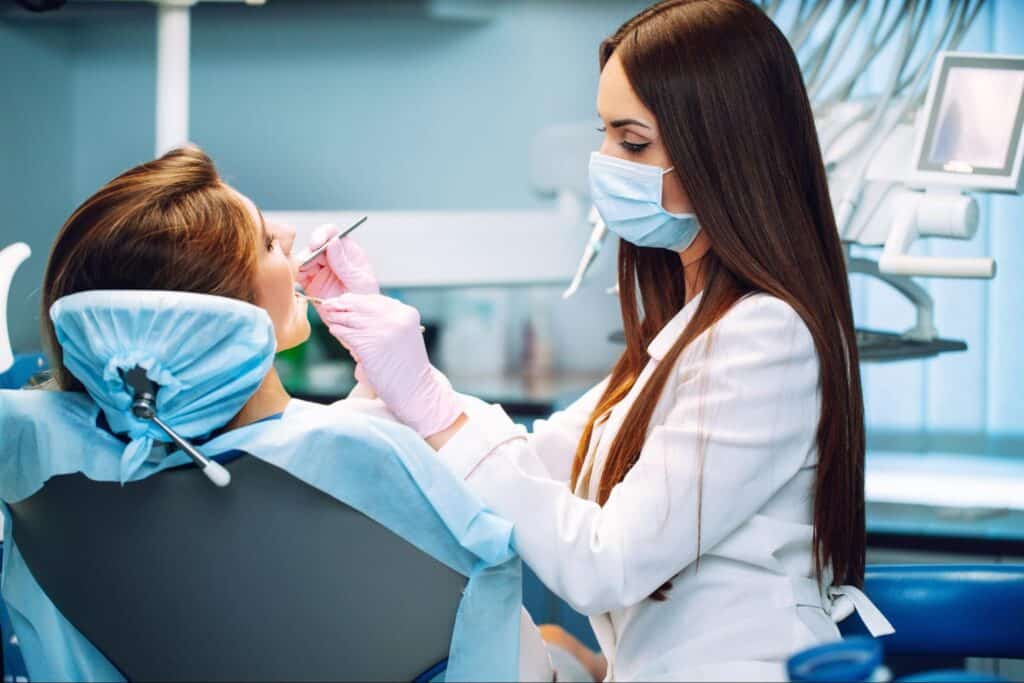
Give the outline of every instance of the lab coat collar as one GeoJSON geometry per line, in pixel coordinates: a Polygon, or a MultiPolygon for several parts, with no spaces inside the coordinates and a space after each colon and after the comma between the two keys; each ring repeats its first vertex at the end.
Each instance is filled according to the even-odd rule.
{"type": "Polygon", "coordinates": [[[647,347],[648,354],[655,361],[662,361],[667,353],[680,336],[692,318],[703,295],[703,289],[673,317],[654,338],[647,347]]]}

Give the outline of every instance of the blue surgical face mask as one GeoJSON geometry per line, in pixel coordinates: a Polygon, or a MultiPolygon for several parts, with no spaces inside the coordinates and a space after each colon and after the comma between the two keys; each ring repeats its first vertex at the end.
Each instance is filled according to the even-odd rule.
{"type": "Polygon", "coordinates": [[[673,170],[624,160],[594,151],[590,156],[589,177],[592,200],[607,228],[623,239],[637,246],[683,251],[691,245],[699,232],[700,227],[693,213],[673,213],[666,211],[662,205],[662,177],[673,170]]]}

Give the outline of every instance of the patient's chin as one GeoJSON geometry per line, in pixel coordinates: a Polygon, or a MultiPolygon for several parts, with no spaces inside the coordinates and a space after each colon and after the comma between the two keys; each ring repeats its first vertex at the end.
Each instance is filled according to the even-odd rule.
{"type": "Polygon", "coordinates": [[[297,323],[286,330],[277,332],[277,351],[280,352],[296,347],[306,342],[309,338],[311,334],[311,327],[309,321],[305,319],[300,319],[297,323]]]}

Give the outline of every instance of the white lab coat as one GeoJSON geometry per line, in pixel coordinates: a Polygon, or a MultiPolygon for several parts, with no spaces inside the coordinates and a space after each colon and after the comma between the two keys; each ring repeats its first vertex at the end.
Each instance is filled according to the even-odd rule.
{"type": "Polygon", "coordinates": [[[544,584],[589,619],[608,662],[608,680],[785,680],[785,659],[805,647],[840,638],[832,614],[857,607],[875,633],[886,633],[888,624],[857,590],[822,590],[812,576],[812,505],[816,458],[815,435],[820,412],[817,358],[810,333],[792,307],[773,297],[759,293],[743,299],[683,354],[662,393],[639,459],[602,508],[594,500],[602,468],[617,430],[644,385],[691,318],[700,299],[694,299],[668,323],[647,348],[651,359],[631,391],[595,432],[584,468],[593,467],[589,490],[572,492],[566,482],[585,422],[605,386],[603,382],[564,411],[536,424],[531,435],[513,424],[500,408],[466,398],[467,423],[440,452],[440,456],[493,510],[515,523],[514,538],[518,551],[544,584]],[[663,603],[649,599],[650,594],[670,578],[674,584],[663,603]],[[702,473],[698,455],[702,442],[704,453],[702,473]],[[700,548],[697,531],[700,499],[700,548]]]}

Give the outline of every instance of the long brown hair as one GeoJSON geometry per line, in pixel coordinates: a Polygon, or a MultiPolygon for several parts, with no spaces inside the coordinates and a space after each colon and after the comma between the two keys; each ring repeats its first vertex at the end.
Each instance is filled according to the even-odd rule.
{"type": "Polygon", "coordinates": [[[131,169],[111,180],[75,210],[61,229],[52,248],[44,276],[41,319],[44,342],[51,357],[55,389],[83,391],[83,387],[65,368],[49,314],[49,307],[61,297],[82,291],[110,289],[191,291],[253,301],[253,279],[257,264],[259,231],[240,196],[222,182],[211,159],[196,147],[184,147],[131,169]]]}
{"type": "MultiPolygon", "coordinates": [[[[814,569],[820,577],[831,567],[835,583],[863,583],[865,540],[863,475],[865,443],[861,384],[846,267],[832,209],[813,116],[795,55],[783,34],[760,9],[747,0],[663,0],[628,21],[600,46],[600,68],[616,53],[636,94],[657,120],[666,149],[712,248],[702,262],[706,286],[693,318],[642,389],[614,439],[599,482],[597,500],[602,506],[639,458],[656,404],[683,350],[722,317],[743,295],[764,291],[790,305],[802,319],[813,338],[819,361],[821,410],[816,436],[818,459],[814,491],[813,532],[814,569]]],[[[684,305],[687,293],[679,255],[667,250],[642,248],[620,242],[618,282],[627,344],[579,442],[572,472],[572,487],[578,484],[594,430],[633,386],[648,360],[646,345],[684,305]]]]}

